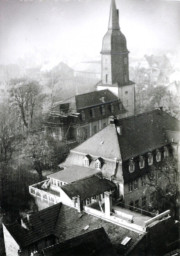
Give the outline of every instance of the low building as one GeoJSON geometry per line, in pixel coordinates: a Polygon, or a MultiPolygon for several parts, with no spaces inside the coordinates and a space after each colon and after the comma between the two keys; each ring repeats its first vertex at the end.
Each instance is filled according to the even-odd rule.
{"type": "Polygon", "coordinates": [[[107,90],[97,91],[91,92],[75,96],[62,102],[59,102],[54,105],[45,123],[46,132],[59,140],[66,140],[72,142],[76,142],[80,143],[93,135],[108,125],[108,120],[111,115],[114,115],[118,117],[122,117],[125,115],[126,111],[121,102],[113,93],[106,89],[107,90]]]}

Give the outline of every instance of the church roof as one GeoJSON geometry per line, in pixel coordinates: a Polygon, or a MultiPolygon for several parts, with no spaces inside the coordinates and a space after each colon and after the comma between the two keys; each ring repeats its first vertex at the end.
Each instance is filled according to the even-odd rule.
{"type": "Polygon", "coordinates": [[[156,110],[127,118],[117,120],[116,124],[111,124],[87,140],[77,147],[72,150],[75,152],[79,152],[99,157],[113,159],[122,159],[124,161],[136,156],[140,155],[153,150],[162,146],[166,145],[170,142],[167,137],[167,130],[176,131],[180,130],[180,122],[176,119],[165,112],[161,110],[156,110]],[[122,134],[120,136],[117,132],[117,126],[121,127],[122,134]]]}
{"type": "Polygon", "coordinates": [[[104,103],[110,103],[116,101],[118,101],[118,97],[116,96],[111,92],[107,89],[99,91],[95,91],[79,95],[76,95],[75,98],[76,102],[76,106],[77,110],[86,108],[95,106],[100,105],[104,103]]]}

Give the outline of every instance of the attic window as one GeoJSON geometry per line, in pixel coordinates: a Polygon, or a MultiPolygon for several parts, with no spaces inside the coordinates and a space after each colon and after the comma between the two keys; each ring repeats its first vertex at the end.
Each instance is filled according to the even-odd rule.
{"type": "Polygon", "coordinates": [[[129,162],[129,172],[132,173],[135,171],[135,164],[132,158],[129,162]]]}
{"type": "Polygon", "coordinates": [[[161,153],[158,149],[156,152],[156,161],[159,162],[161,161],[161,153]]]}
{"type": "Polygon", "coordinates": [[[164,158],[167,158],[169,155],[168,149],[165,145],[164,150],[164,158]]]}
{"type": "Polygon", "coordinates": [[[153,157],[152,153],[148,153],[148,164],[150,167],[153,163],[153,157]]]}
{"type": "Polygon", "coordinates": [[[142,169],[145,167],[145,161],[143,156],[140,156],[139,159],[139,168],[142,169]]]}
{"type": "Polygon", "coordinates": [[[81,111],[81,118],[83,122],[85,119],[85,112],[83,111],[81,111]]]}
{"type": "Polygon", "coordinates": [[[94,108],[91,108],[90,111],[90,116],[94,118],[95,116],[95,112],[94,108]]]}
{"type": "Polygon", "coordinates": [[[95,168],[100,170],[102,167],[102,160],[99,158],[98,158],[95,163],[95,168]]]}
{"type": "Polygon", "coordinates": [[[84,164],[85,167],[89,167],[90,163],[90,157],[87,155],[86,155],[83,160],[84,164]]]}

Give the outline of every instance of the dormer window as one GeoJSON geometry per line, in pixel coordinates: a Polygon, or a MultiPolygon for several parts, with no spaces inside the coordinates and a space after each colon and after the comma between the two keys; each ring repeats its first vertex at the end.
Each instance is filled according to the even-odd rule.
{"type": "Polygon", "coordinates": [[[83,160],[84,164],[85,167],[89,167],[90,163],[90,156],[88,155],[86,155],[83,160]]]}
{"type": "Polygon", "coordinates": [[[103,104],[101,107],[101,114],[104,115],[105,115],[105,106],[103,104]]]}
{"type": "Polygon", "coordinates": [[[159,162],[161,161],[161,153],[158,149],[156,152],[156,161],[159,162]]]}
{"type": "Polygon", "coordinates": [[[129,162],[129,172],[132,173],[135,171],[135,164],[133,159],[132,158],[129,162]]]}
{"type": "Polygon", "coordinates": [[[85,112],[83,111],[81,111],[81,118],[83,122],[85,119],[85,112]]]}
{"type": "Polygon", "coordinates": [[[140,156],[139,159],[139,168],[142,169],[145,167],[145,161],[143,156],[140,156]]]}
{"type": "Polygon", "coordinates": [[[169,156],[169,152],[167,147],[165,145],[164,150],[164,158],[167,158],[169,156]]]}
{"type": "Polygon", "coordinates": [[[92,108],[91,107],[90,112],[91,117],[93,117],[94,119],[95,115],[95,110],[96,109],[92,108]]]}
{"type": "Polygon", "coordinates": [[[153,163],[153,157],[152,153],[148,153],[148,164],[150,167],[153,163]]]}
{"type": "Polygon", "coordinates": [[[95,163],[95,168],[100,170],[102,167],[102,159],[100,158],[98,158],[95,163]]]}

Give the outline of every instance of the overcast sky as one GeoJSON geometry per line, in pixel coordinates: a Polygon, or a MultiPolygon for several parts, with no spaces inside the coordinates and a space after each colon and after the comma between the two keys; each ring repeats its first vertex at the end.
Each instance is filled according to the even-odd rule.
{"type": "MultiPolygon", "coordinates": [[[[18,63],[20,59],[26,59],[32,65],[48,62],[55,64],[61,61],[64,61],[71,65],[82,60],[94,60],[100,57],[102,38],[107,30],[110,4],[110,0],[0,0],[0,64],[18,63]]],[[[166,0],[168,1],[158,0],[115,0],[120,13],[120,26],[127,39],[128,48],[133,56],[147,54],[157,53],[159,51],[178,51],[180,44],[180,1],[166,0]]]]}

